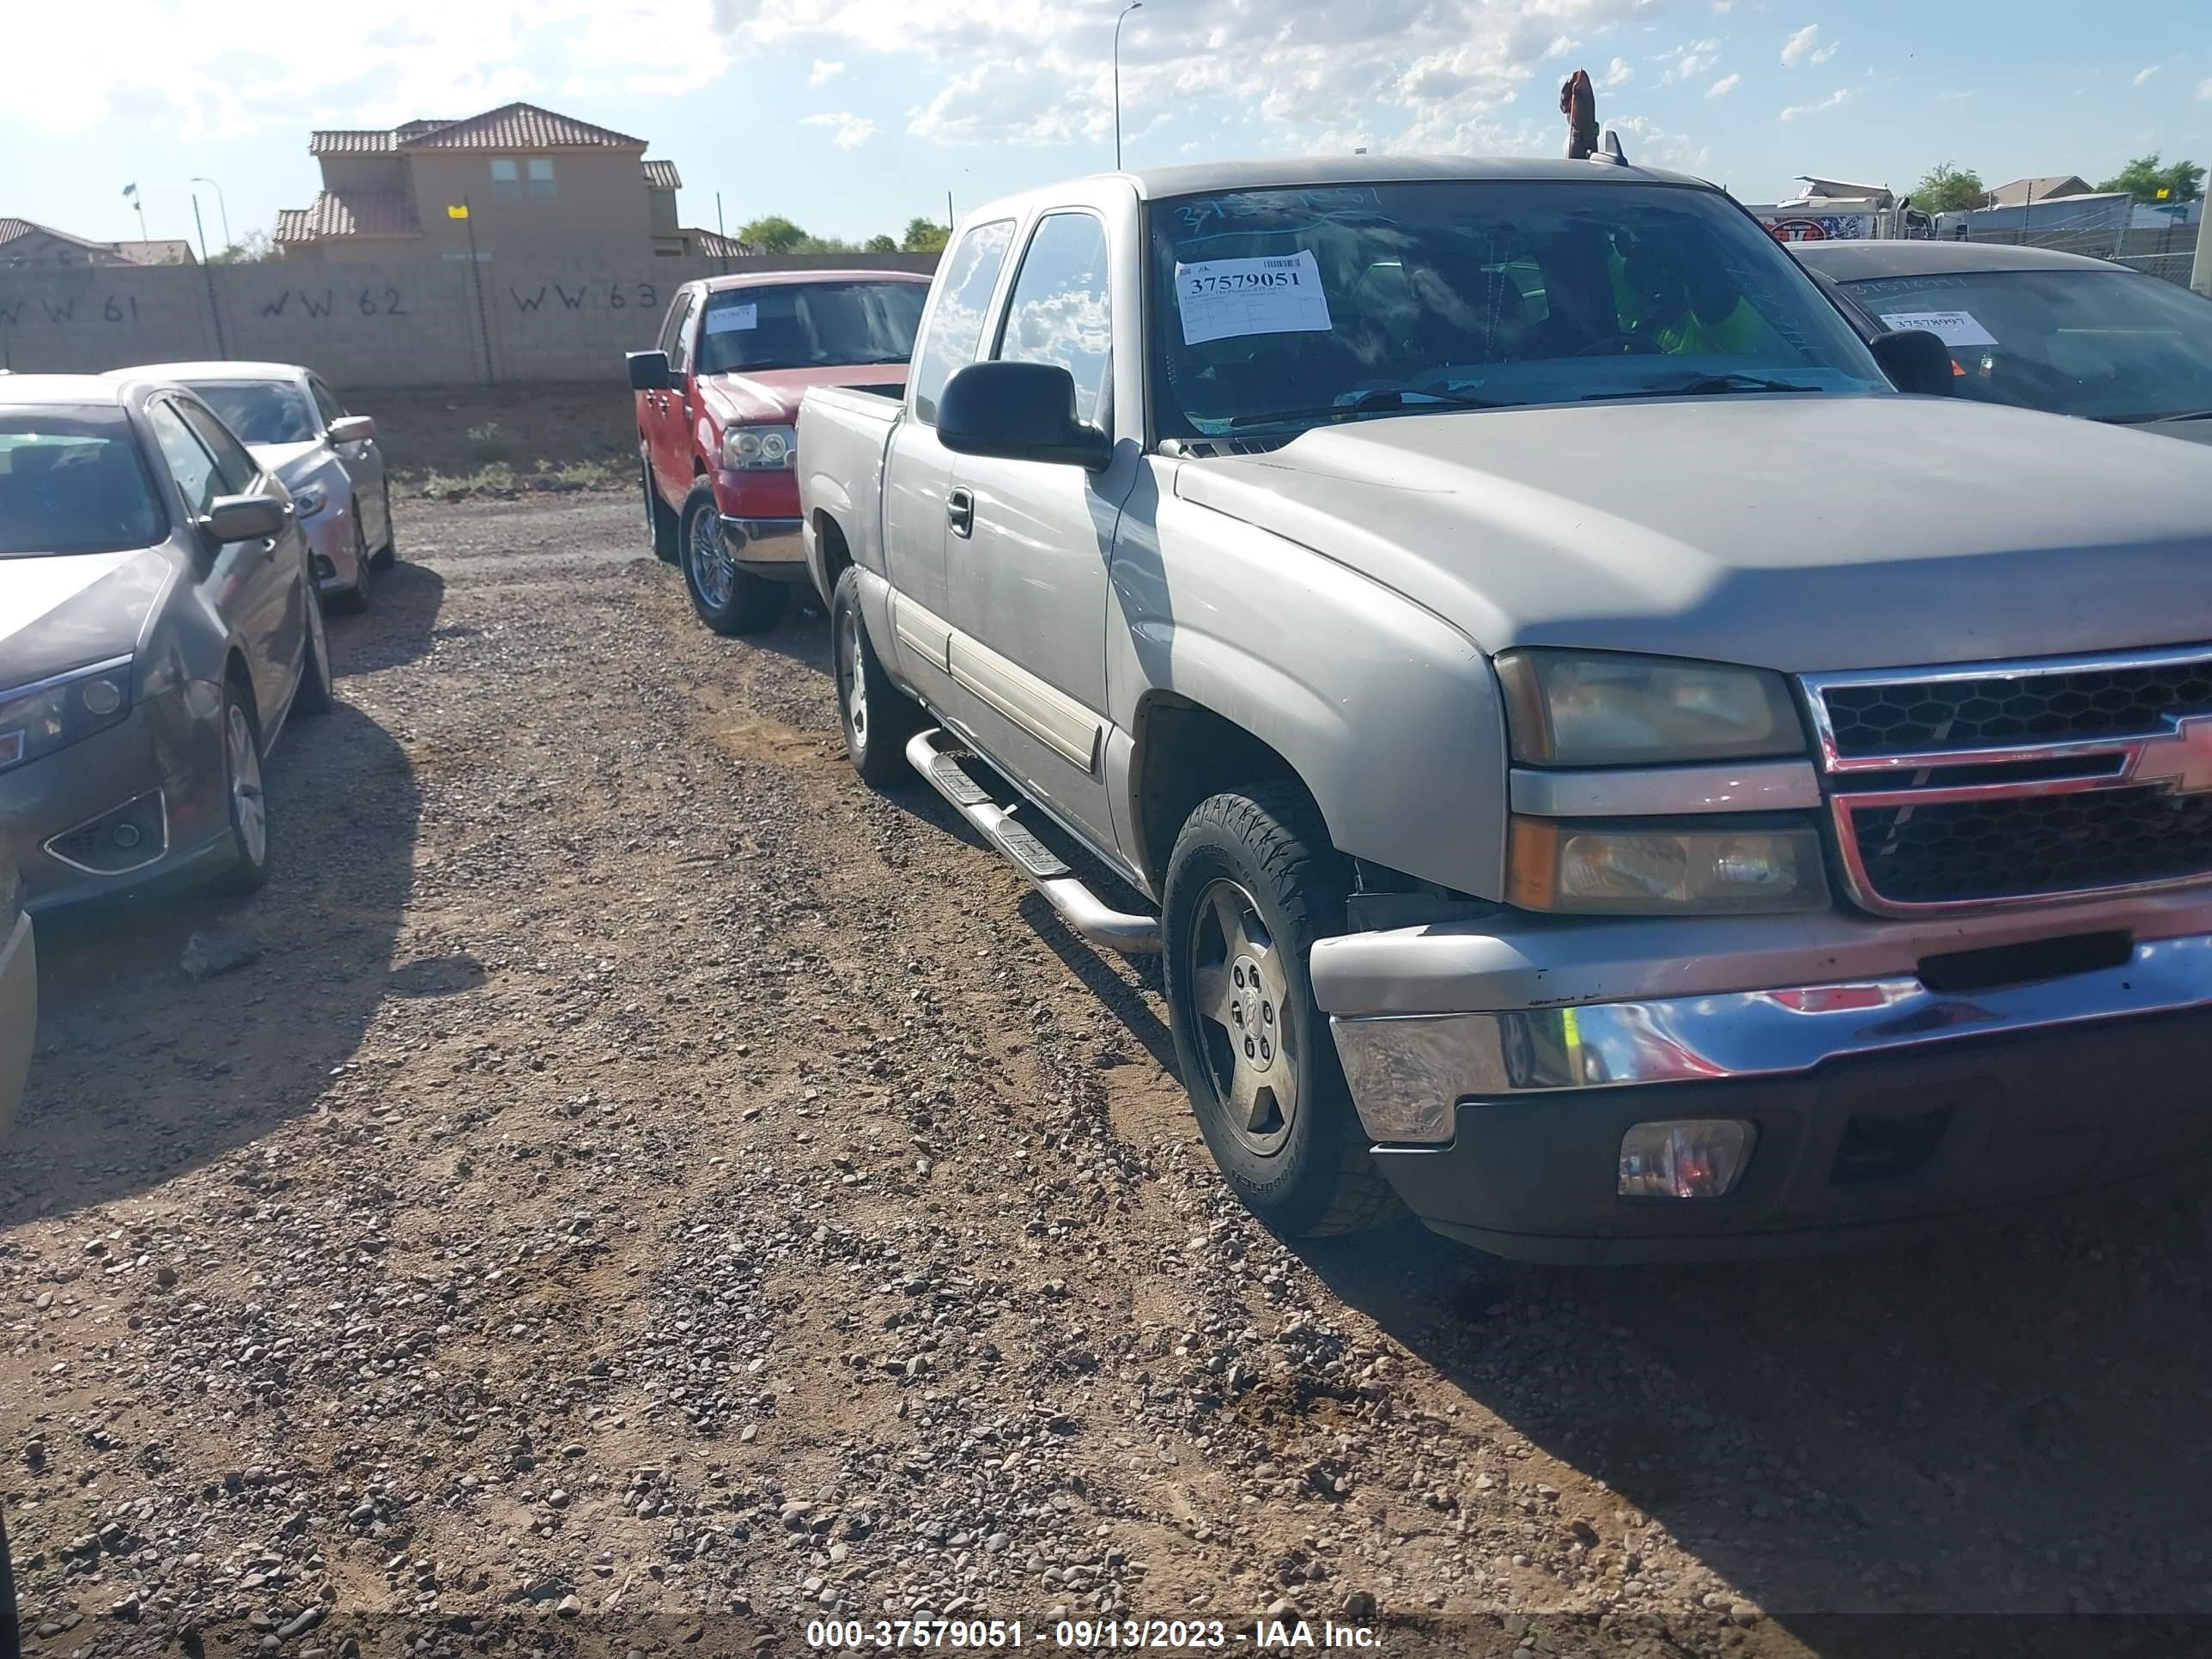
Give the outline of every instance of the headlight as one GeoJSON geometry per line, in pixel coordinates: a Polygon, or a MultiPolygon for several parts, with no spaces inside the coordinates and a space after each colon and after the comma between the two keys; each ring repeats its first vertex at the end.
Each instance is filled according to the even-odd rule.
{"type": "Polygon", "coordinates": [[[31,761],[120,722],[129,713],[131,660],[126,656],[11,691],[0,691],[0,771],[31,761]]]}
{"type": "Polygon", "coordinates": [[[1830,903],[1818,834],[1808,825],[1755,818],[1741,822],[1640,821],[1624,824],[1516,817],[1511,821],[1508,901],[1524,908],[1556,913],[1657,915],[1799,911],[1825,909],[1830,903]]]}
{"type": "Polygon", "coordinates": [[[326,491],[321,485],[308,485],[292,492],[292,499],[296,517],[302,519],[310,517],[322,511],[327,501],[326,491]]]}
{"type": "Polygon", "coordinates": [[[1522,763],[1571,767],[1662,763],[1802,754],[1807,749],[1802,726],[1782,677],[1766,671],[1677,659],[1613,653],[1533,649],[1503,653],[1495,662],[1505,693],[1513,756],[1522,763]]]}
{"type": "Polygon", "coordinates": [[[788,470],[793,467],[795,451],[795,428],[789,425],[732,426],[725,430],[721,449],[722,465],[735,470],[788,470]]]}

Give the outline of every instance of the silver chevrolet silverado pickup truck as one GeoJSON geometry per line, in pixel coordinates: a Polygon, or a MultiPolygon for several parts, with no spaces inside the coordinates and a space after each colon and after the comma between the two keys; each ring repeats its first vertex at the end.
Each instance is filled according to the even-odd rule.
{"type": "Polygon", "coordinates": [[[831,612],[837,687],[851,759],[872,784],[919,772],[1092,941],[1159,952],[1178,1060],[1206,1139],[1243,1200],[1285,1233],[1343,1231],[1407,1206],[1438,1231],[1504,1255],[1575,1262],[1680,1258],[1853,1240],[2121,1180],[2212,1152],[2212,453],[2080,422],[1937,398],[1948,359],[1926,332],[1863,341],[1759,226],[1719,190],[1603,155],[1593,163],[1346,158],[1117,173],[998,201],[968,216],[939,266],[904,398],[810,391],[798,421],[806,553],[831,612]],[[1146,902],[1112,902],[1066,860],[1101,865],[1146,902]]]}

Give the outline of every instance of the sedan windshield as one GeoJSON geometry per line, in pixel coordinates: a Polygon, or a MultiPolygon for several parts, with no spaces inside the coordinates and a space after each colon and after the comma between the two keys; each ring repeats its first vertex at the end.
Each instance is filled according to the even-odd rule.
{"type": "Polygon", "coordinates": [[[284,382],[223,381],[188,382],[189,387],[206,403],[240,440],[248,444],[283,444],[313,441],[320,435],[318,422],[307,397],[296,386],[284,382]]]}
{"type": "Polygon", "coordinates": [[[1844,283],[1849,295],[1889,328],[1923,328],[1937,333],[1952,349],[1956,394],[1990,402],[2124,423],[2212,410],[2212,302],[2153,276],[2125,270],[2046,270],[1927,274],[1844,283]]]}
{"type": "Polygon", "coordinates": [[[782,368],[906,362],[911,354],[927,288],[921,283],[841,282],[767,285],[710,294],[699,337],[695,368],[699,374],[782,368]]]}
{"type": "Polygon", "coordinates": [[[0,407],[0,557],[106,552],[149,546],[163,539],[167,527],[127,417],[119,408],[0,407]]]}
{"type": "Polygon", "coordinates": [[[1243,191],[1158,201],[1148,209],[1153,284],[1154,426],[1164,437],[1301,428],[1333,421],[1465,408],[1664,395],[1732,396],[1888,390],[1869,351],[1772,239],[1723,196],[1695,187],[1591,180],[1408,183],[1243,191]]]}

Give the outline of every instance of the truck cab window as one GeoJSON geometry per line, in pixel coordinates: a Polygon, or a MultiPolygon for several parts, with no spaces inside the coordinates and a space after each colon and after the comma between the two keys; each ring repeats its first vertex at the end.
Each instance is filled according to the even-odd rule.
{"type": "Polygon", "coordinates": [[[997,355],[1003,361],[1051,362],[1068,368],[1075,381],[1078,418],[1093,423],[1107,398],[1110,372],[1111,319],[1108,283],[1108,251],[1103,224],[1088,212],[1051,213],[1040,221],[1025,252],[1010,301],[997,355]]]}
{"type": "Polygon", "coordinates": [[[933,424],[937,398],[951,374],[974,360],[981,337],[989,301],[1012,240],[1013,221],[1005,219],[975,227],[962,238],[943,266],[942,291],[915,352],[912,374],[916,419],[933,424]]]}

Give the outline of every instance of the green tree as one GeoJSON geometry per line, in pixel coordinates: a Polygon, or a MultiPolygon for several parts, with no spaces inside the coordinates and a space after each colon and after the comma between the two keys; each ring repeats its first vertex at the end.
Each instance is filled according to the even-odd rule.
{"type": "Polygon", "coordinates": [[[936,252],[944,250],[949,236],[949,229],[926,217],[917,216],[909,221],[900,244],[901,250],[908,252],[936,252]]]}
{"type": "Polygon", "coordinates": [[[2185,159],[2161,167],[2159,152],[2132,159],[2120,172],[2098,186],[2100,191],[2129,192],[2139,202],[2172,205],[2194,201],[2203,195],[2205,168],[2185,159]]]}
{"type": "Polygon", "coordinates": [[[1936,165],[1926,172],[1911,195],[1914,208],[1930,213],[1955,211],[1981,207],[1985,204],[1987,190],[1977,171],[1971,168],[1961,168],[1947,161],[1936,165]]]}
{"type": "Polygon", "coordinates": [[[258,264],[273,262],[282,258],[282,252],[270,233],[257,229],[247,233],[243,238],[209,257],[209,263],[214,264],[258,264]]]}
{"type": "Polygon", "coordinates": [[[898,243],[890,235],[879,234],[869,238],[865,245],[864,251],[874,254],[886,253],[898,251],[898,243]]]}
{"type": "Polygon", "coordinates": [[[742,227],[738,234],[739,240],[769,254],[786,254],[805,251],[805,245],[814,240],[797,223],[785,216],[772,215],[757,219],[742,227]]]}

